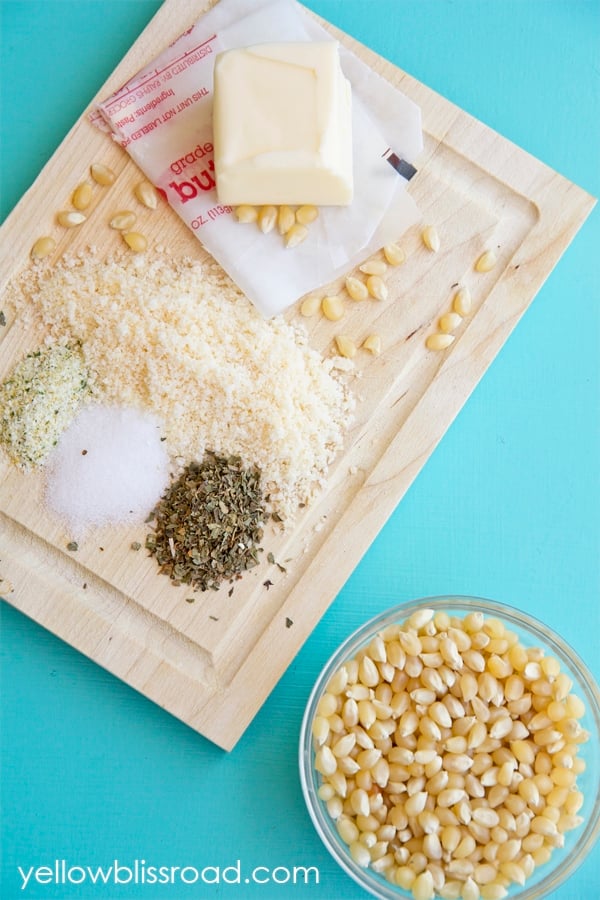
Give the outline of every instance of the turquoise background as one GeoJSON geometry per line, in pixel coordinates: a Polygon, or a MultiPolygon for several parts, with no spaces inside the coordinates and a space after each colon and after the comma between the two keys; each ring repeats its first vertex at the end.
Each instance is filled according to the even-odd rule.
{"type": "MultiPolygon", "coordinates": [[[[17,612],[2,603],[2,898],[208,898],[217,897],[352,900],[366,896],[332,861],[311,826],[300,791],[296,765],[297,738],[304,704],[319,670],[337,644],[366,619],[395,602],[446,592],[484,595],[525,609],[544,620],[570,643],[599,678],[600,497],[598,467],[600,456],[599,299],[600,213],[594,211],[407,494],[233,752],[223,752],[17,612]],[[58,858],[85,865],[142,859],[157,865],[230,865],[240,858],[244,867],[311,865],[320,869],[320,885],[129,887],[95,890],[37,885],[20,892],[16,866],[45,865],[58,858]]],[[[596,196],[600,195],[599,142],[600,4],[576,0],[307,0],[307,5],[596,196]]],[[[156,10],[158,0],[43,0],[1,0],[1,214],[6,216],[156,10]]],[[[598,846],[569,882],[553,895],[554,900],[580,900],[600,896],[600,854],[598,846]]]]}

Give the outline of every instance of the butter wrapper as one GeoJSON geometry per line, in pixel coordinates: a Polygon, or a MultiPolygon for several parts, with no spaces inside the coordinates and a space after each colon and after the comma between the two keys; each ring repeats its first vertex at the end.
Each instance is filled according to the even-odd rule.
{"type": "Polygon", "coordinates": [[[109,133],[127,152],[203,245],[265,317],[281,313],[304,294],[330,282],[388,242],[394,241],[421,217],[406,188],[407,182],[389,162],[390,155],[413,164],[422,150],[421,109],[344,47],[339,47],[342,70],[352,85],[352,112],[354,199],[349,207],[320,207],[318,219],[310,225],[307,240],[292,249],[286,249],[277,230],[265,235],[256,226],[239,224],[232,208],[219,203],[216,192],[212,130],[213,71],[216,54],[229,49],[270,42],[332,40],[331,36],[294,0],[220,0],[202,18],[140,72],[92,111],[91,122],[109,133]]]}

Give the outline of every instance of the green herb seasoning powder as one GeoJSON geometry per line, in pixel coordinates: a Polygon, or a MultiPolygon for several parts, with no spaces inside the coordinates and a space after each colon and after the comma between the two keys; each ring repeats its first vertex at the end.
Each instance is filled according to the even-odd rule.
{"type": "Polygon", "coordinates": [[[29,353],[14,368],[9,376],[0,386],[0,441],[12,462],[24,468],[43,464],[62,433],[71,422],[80,404],[89,395],[88,374],[81,349],[77,346],[54,344],[29,353]]]}
{"type": "Polygon", "coordinates": [[[191,462],[164,494],[148,520],[155,522],[154,531],[147,535],[145,546],[156,559],[161,573],[169,576],[175,585],[186,584],[200,590],[217,589],[222,581],[233,578],[258,564],[264,523],[267,517],[259,469],[245,467],[238,456],[222,457],[208,452],[201,463],[191,462]]]}

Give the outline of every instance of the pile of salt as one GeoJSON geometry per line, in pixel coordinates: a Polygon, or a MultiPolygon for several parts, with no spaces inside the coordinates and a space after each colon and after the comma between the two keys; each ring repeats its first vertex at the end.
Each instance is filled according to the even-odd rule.
{"type": "Polygon", "coordinates": [[[46,501],[50,509],[64,521],[74,537],[81,537],[89,527],[143,521],[159,499],[169,481],[169,458],[161,437],[161,424],[155,416],[134,409],[116,406],[89,405],[83,408],[63,434],[48,460],[47,470],[46,501]]]}

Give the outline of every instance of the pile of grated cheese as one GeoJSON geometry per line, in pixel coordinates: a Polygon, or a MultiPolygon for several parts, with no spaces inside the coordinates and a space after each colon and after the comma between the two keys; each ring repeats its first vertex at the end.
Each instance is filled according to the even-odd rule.
{"type": "Polygon", "coordinates": [[[305,331],[279,317],[265,320],[216,264],[202,264],[189,260],[173,260],[163,255],[129,255],[102,261],[92,251],[62,259],[53,266],[35,266],[25,272],[12,294],[19,314],[39,320],[53,338],[79,341],[89,370],[92,395],[101,402],[138,405],[154,412],[163,420],[168,451],[179,466],[202,458],[206,449],[225,455],[235,454],[261,469],[265,493],[269,494],[272,509],[283,521],[292,520],[299,504],[308,504],[326,483],[328,467],[342,446],[351,419],[355,400],[332,361],[309,346],[305,331]]]}

